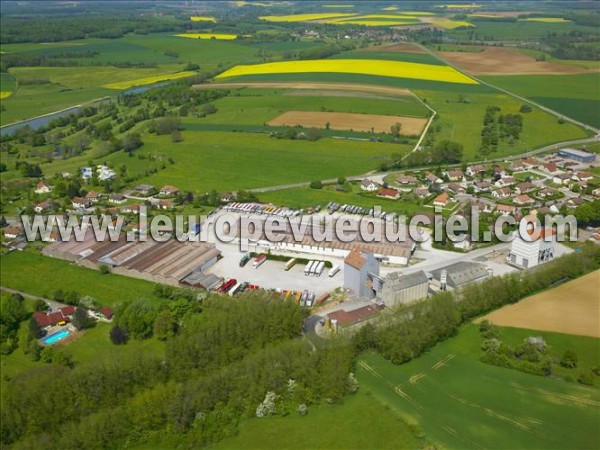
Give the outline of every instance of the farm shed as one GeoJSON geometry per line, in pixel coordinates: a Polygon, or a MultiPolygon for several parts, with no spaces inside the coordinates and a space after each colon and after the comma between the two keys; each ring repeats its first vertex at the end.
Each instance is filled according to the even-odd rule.
{"type": "Polygon", "coordinates": [[[441,288],[443,280],[443,274],[445,274],[446,280],[446,287],[454,289],[461,287],[469,283],[482,280],[490,276],[490,274],[486,266],[482,264],[473,262],[458,262],[432,272],[433,277],[432,282],[436,287],[441,288]]]}

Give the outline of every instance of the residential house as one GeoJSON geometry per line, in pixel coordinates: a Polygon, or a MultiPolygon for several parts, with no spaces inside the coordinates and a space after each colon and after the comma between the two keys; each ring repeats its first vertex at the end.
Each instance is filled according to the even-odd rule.
{"type": "Polygon", "coordinates": [[[88,200],[92,203],[96,203],[99,199],[100,198],[100,194],[94,191],[89,191],[91,192],[88,192],[85,198],[88,200]]]}
{"type": "Polygon", "coordinates": [[[98,311],[98,312],[104,319],[108,320],[112,320],[113,314],[114,314],[112,310],[110,308],[106,307],[101,307],[98,311]]]}
{"type": "Polygon", "coordinates": [[[475,182],[473,185],[474,190],[480,192],[482,192],[489,191],[492,185],[490,182],[486,181],[482,181],[478,182],[475,182]]]}
{"type": "Polygon", "coordinates": [[[39,214],[44,212],[50,210],[52,206],[52,203],[50,199],[47,199],[37,204],[34,208],[35,212],[39,214]]]}
{"type": "Polygon", "coordinates": [[[229,203],[235,200],[235,196],[233,193],[229,192],[222,194],[220,200],[225,203],[229,203]]]}
{"type": "Polygon", "coordinates": [[[553,196],[555,194],[555,190],[546,187],[537,192],[537,196],[541,198],[545,198],[553,196]]]}
{"type": "Polygon", "coordinates": [[[479,164],[477,165],[468,166],[466,170],[466,174],[469,176],[473,177],[481,173],[485,172],[486,169],[484,165],[479,164]]]}
{"type": "Polygon", "coordinates": [[[516,186],[515,191],[518,194],[522,194],[530,192],[535,189],[536,189],[536,187],[533,183],[527,182],[524,182],[520,183],[516,186]]]}
{"type": "Polygon", "coordinates": [[[494,174],[494,178],[499,177],[501,178],[506,176],[506,172],[504,167],[500,166],[494,166],[493,170],[494,174]]]}
{"type": "Polygon", "coordinates": [[[463,181],[464,175],[464,173],[460,170],[450,170],[445,173],[450,181],[463,181]]]}
{"type": "Polygon", "coordinates": [[[433,173],[429,173],[426,175],[426,179],[429,184],[438,184],[442,183],[443,180],[434,174],[433,173]]]}
{"type": "Polygon", "coordinates": [[[33,313],[33,317],[36,321],[40,328],[44,328],[52,326],[55,326],[61,322],[69,322],[71,318],[75,312],[75,307],[70,305],[58,309],[58,310],[49,313],[37,311],[33,313]]]}
{"type": "Polygon", "coordinates": [[[45,194],[50,192],[51,191],[51,187],[44,181],[40,181],[36,186],[36,188],[34,192],[37,194],[45,194]]]}
{"type": "Polygon", "coordinates": [[[445,192],[436,197],[433,202],[434,207],[435,206],[439,206],[446,207],[450,200],[449,194],[445,192]]]}
{"type": "Polygon", "coordinates": [[[142,184],[135,187],[134,190],[143,196],[147,196],[151,194],[155,191],[155,187],[152,185],[146,184],[142,184]]]}
{"type": "Polygon", "coordinates": [[[575,197],[571,198],[566,201],[566,205],[570,208],[575,208],[582,205],[583,203],[583,199],[580,197],[575,197]]]}
{"type": "Polygon", "coordinates": [[[522,160],[522,163],[525,168],[528,168],[533,169],[537,168],[541,165],[540,161],[532,157],[529,157],[522,160]]]}
{"type": "Polygon", "coordinates": [[[503,187],[505,188],[497,189],[491,192],[491,195],[496,198],[504,199],[505,198],[509,198],[511,195],[511,189],[507,187],[503,187]]]}
{"type": "Polygon", "coordinates": [[[108,166],[102,165],[98,165],[96,171],[98,180],[103,181],[109,180],[115,178],[116,174],[114,170],[107,167],[108,166]]]}
{"type": "Polygon", "coordinates": [[[521,194],[514,198],[513,201],[515,204],[523,206],[526,205],[530,205],[536,202],[535,201],[535,200],[530,197],[526,194],[521,194]]]}
{"type": "Polygon", "coordinates": [[[553,162],[549,162],[542,165],[541,170],[551,175],[554,175],[560,173],[560,169],[558,168],[557,164],[553,162]]]}
{"type": "Polygon", "coordinates": [[[573,176],[573,180],[578,181],[589,181],[593,179],[594,177],[594,175],[592,173],[588,172],[578,172],[573,176]]]}
{"type": "Polygon", "coordinates": [[[414,195],[419,198],[425,198],[431,195],[428,188],[424,187],[420,187],[422,188],[418,188],[413,191],[414,195]]]}
{"type": "Polygon", "coordinates": [[[179,189],[173,186],[167,185],[165,185],[160,189],[159,194],[165,196],[175,196],[179,194],[179,189]]]}
{"type": "Polygon", "coordinates": [[[126,198],[124,195],[120,194],[111,194],[109,197],[108,202],[114,204],[121,204],[125,203],[127,199],[126,198]]]}
{"type": "Polygon", "coordinates": [[[141,206],[142,205],[136,204],[132,204],[134,205],[130,205],[124,206],[121,210],[122,212],[126,214],[138,214],[140,210],[141,206]]]}
{"type": "Polygon", "coordinates": [[[368,192],[374,192],[378,190],[379,188],[379,184],[369,179],[363,179],[361,182],[360,186],[361,190],[368,192]]]}
{"type": "Polygon", "coordinates": [[[516,207],[509,205],[505,205],[499,204],[495,210],[503,215],[511,215],[515,214],[516,210],[516,207]]]}
{"type": "Polygon", "coordinates": [[[171,200],[165,199],[167,200],[160,200],[160,202],[158,204],[159,208],[165,210],[169,210],[174,208],[175,206],[174,202],[171,200]]]}
{"type": "Polygon", "coordinates": [[[497,187],[506,187],[511,185],[515,183],[516,181],[513,177],[509,176],[505,176],[496,181],[494,184],[497,187]]]}
{"type": "Polygon", "coordinates": [[[466,191],[464,187],[457,183],[449,183],[447,187],[448,189],[456,194],[464,194],[466,191]]]}
{"type": "Polygon", "coordinates": [[[418,182],[417,178],[411,175],[402,175],[398,177],[397,178],[397,182],[400,184],[404,185],[417,184],[418,182]]]}
{"type": "Polygon", "coordinates": [[[592,190],[592,196],[594,196],[596,198],[600,198],[600,188],[599,188],[592,190]]]}
{"type": "Polygon", "coordinates": [[[382,189],[378,192],[377,196],[382,198],[386,198],[396,200],[400,197],[400,195],[399,190],[386,188],[387,189],[382,189]]]}
{"type": "Polygon", "coordinates": [[[14,226],[9,226],[5,227],[2,231],[3,231],[5,237],[10,239],[14,239],[18,237],[23,235],[24,230],[21,226],[13,225],[14,226]]]}
{"type": "Polygon", "coordinates": [[[87,199],[79,197],[76,197],[72,199],[72,205],[74,208],[81,209],[86,208],[90,206],[90,202],[87,199]]]}
{"type": "Polygon", "coordinates": [[[554,174],[552,181],[555,184],[563,185],[567,185],[570,183],[571,179],[571,175],[567,173],[559,173],[555,175],[554,174]]]}
{"type": "Polygon", "coordinates": [[[471,203],[472,208],[476,208],[479,212],[487,213],[491,213],[496,209],[497,205],[496,203],[489,201],[484,201],[476,200],[471,203]]]}

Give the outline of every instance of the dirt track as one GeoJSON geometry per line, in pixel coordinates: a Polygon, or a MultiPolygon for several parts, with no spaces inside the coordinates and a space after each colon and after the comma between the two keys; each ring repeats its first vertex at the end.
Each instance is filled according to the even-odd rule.
{"type": "Polygon", "coordinates": [[[327,89],[362,92],[369,92],[401,96],[405,96],[412,95],[410,90],[406,89],[383,86],[346,83],[319,83],[297,82],[249,82],[247,83],[239,82],[233,83],[215,83],[194,85],[193,88],[206,90],[213,89],[232,89],[249,87],[252,88],[277,89],[307,89],[312,90],[327,89]]]}
{"type": "Polygon", "coordinates": [[[553,289],[533,296],[512,305],[506,306],[487,315],[476,322],[486,319],[497,325],[586,336],[600,338],[600,270],[599,270],[553,289]]]}
{"type": "Polygon", "coordinates": [[[488,47],[482,52],[470,53],[472,52],[436,52],[439,56],[467,72],[477,75],[518,75],[541,74],[570,74],[591,72],[589,70],[579,67],[550,62],[537,61],[532,57],[511,49],[500,47],[488,47]]]}
{"type": "Polygon", "coordinates": [[[329,123],[329,128],[335,130],[349,130],[370,132],[372,128],[375,132],[382,132],[389,133],[392,126],[397,123],[401,123],[401,135],[415,136],[421,133],[428,119],[423,118],[418,118],[394,116],[330,112],[320,112],[288,111],[268,122],[268,125],[275,126],[289,126],[300,125],[307,127],[325,128],[327,123],[329,123]]]}

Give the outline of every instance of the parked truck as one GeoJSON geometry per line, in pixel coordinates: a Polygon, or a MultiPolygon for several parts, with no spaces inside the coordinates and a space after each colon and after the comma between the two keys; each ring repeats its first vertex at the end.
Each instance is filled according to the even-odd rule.
{"type": "Polygon", "coordinates": [[[249,253],[245,253],[242,257],[239,262],[239,267],[243,267],[250,261],[251,257],[249,253]]]}
{"type": "Polygon", "coordinates": [[[312,269],[313,265],[316,262],[314,261],[309,261],[306,265],[304,271],[305,276],[309,276],[312,269]]]}
{"type": "Polygon", "coordinates": [[[315,270],[315,275],[319,277],[320,277],[323,272],[325,266],[325,262],[324,261],[320,261],[322,262],[319,262],[315,270]]]}
{"type": "Polygon", "coordinates": [[[253,264],[253,268],[257,268],[265,262],[266,260],[267,259],[265,254],[262,254],[255,258],[252,264],[253,264]]]}
{"type": "Polygon", "coordinates": [[[240,288],[242,283],[237,283],[232,287],[231,287],[227,293],[228,295],[232,297],[237,293],[240,288]]]}
{"type": "Polygon", "coordinates": [[[328,275],[329,277],[333,277],[340,271],[340,267],[339,265],[335,265],[329,270],[328,275]]]}
{"type": "Polygon", "coordinates": [[[296,259],[294,258],[290,258],[292,259],[288,260],[284,267],[285,272],[286,271],[289,271],[296,263],[296,259]]]}

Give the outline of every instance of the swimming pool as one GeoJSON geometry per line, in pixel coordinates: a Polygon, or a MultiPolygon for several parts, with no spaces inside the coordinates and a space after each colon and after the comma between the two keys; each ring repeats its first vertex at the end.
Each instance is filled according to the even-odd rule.
{"type": "Polygon", "coordinates": [[[67,330],[62,330],[46,337],[42,339],[42,342],[48,345],[51,345],[63,339],[69,335],[71,333],[67,330]]]}

